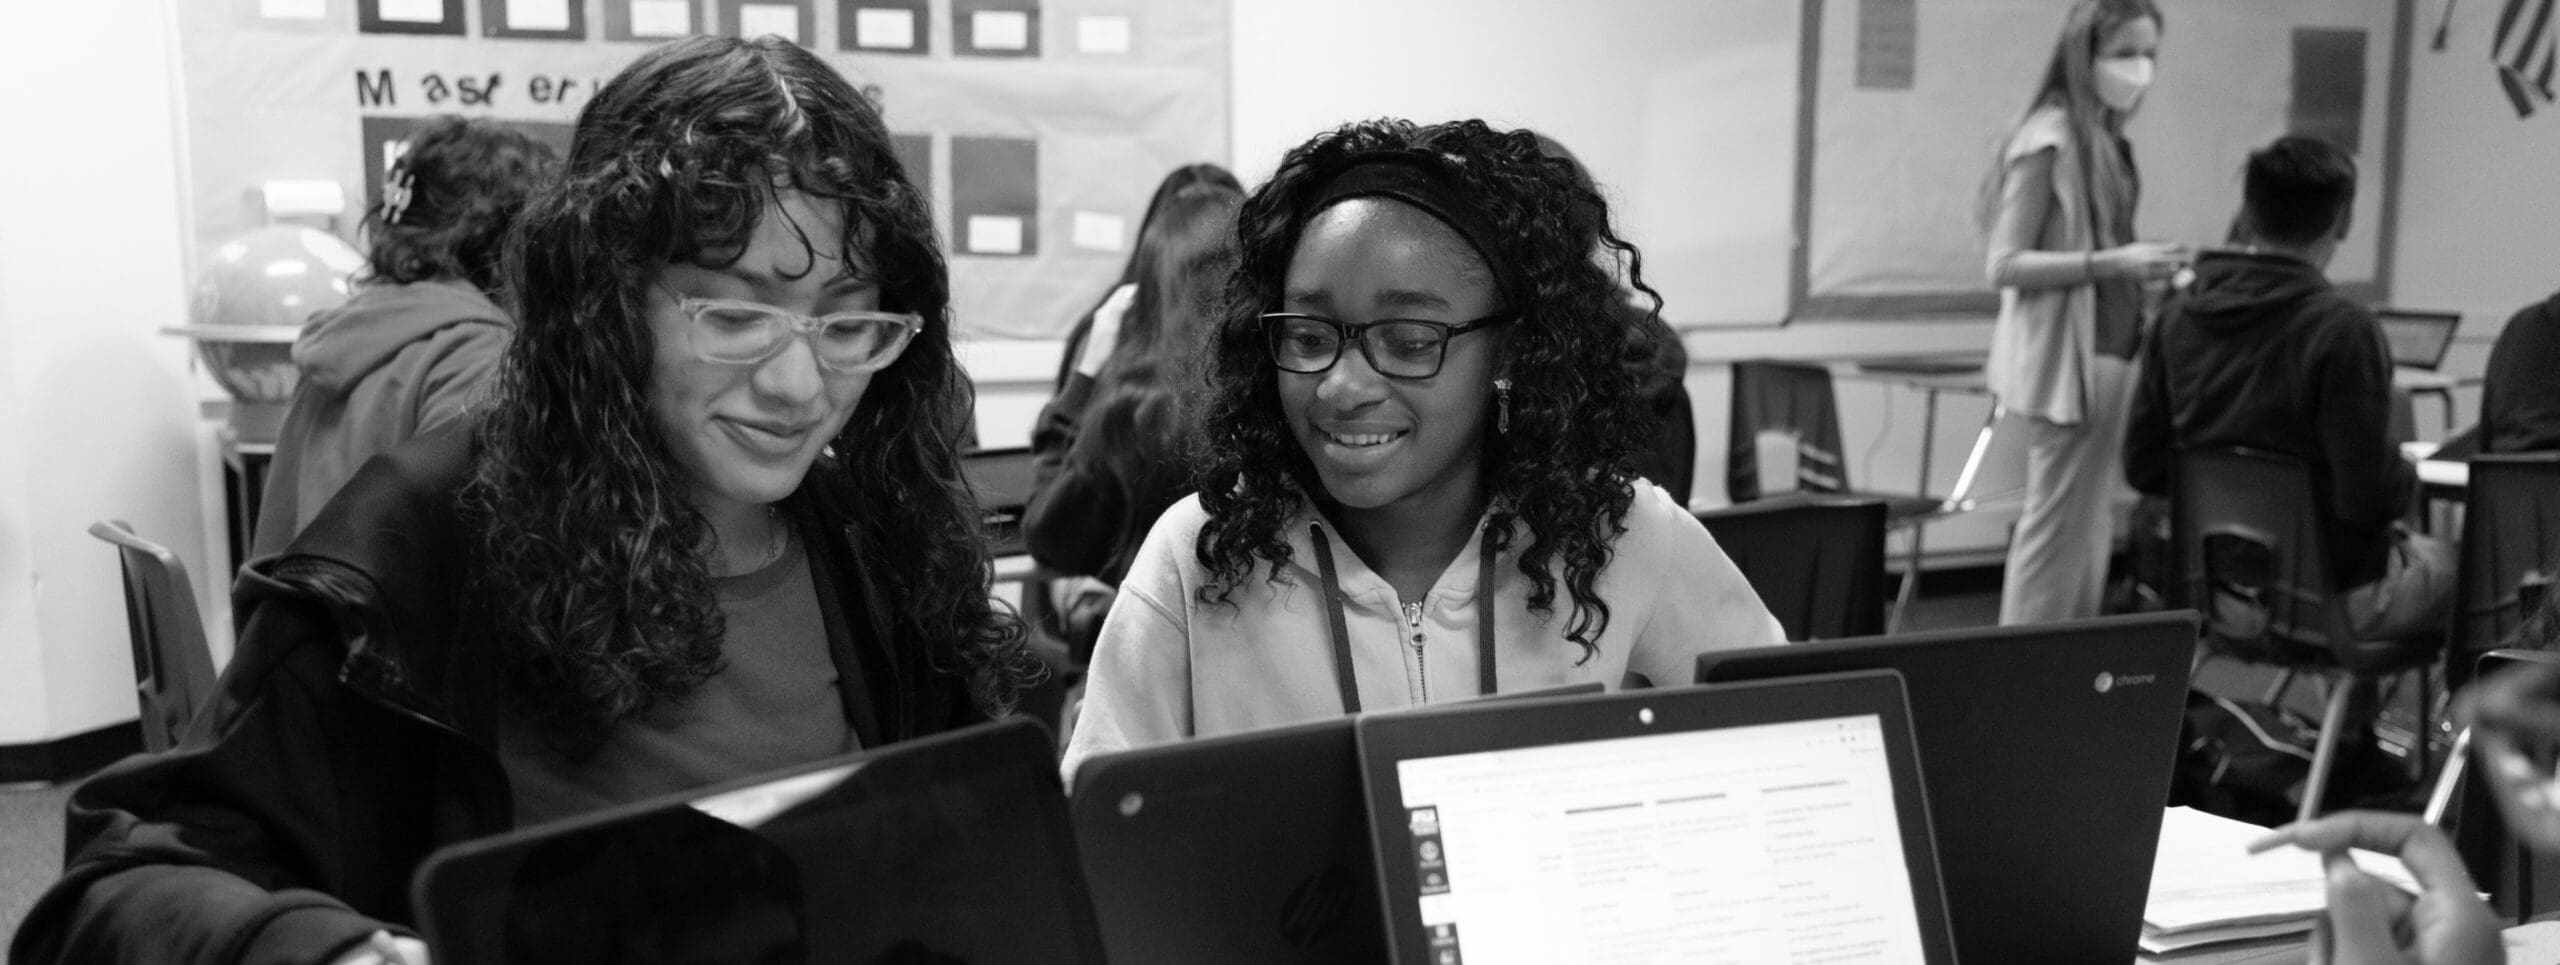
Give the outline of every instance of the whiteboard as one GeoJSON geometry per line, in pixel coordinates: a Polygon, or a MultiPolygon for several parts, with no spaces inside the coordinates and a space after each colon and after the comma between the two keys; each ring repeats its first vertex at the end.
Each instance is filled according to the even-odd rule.
{"type": "Polygon", "coordinates": [[[1287,149],[1345,122],[1391,115],[1424,122],[1475,117],[1499,126],[1535,128],[1571,148],[1610,196],[1623,233],[1642,249],[1646,279],[1664,295],[1666,317],[1680,327],[1780,324],[1788,312],[1799,110],[1799,18],[1804,0],[1299,0],[1234,0],[1234,158],[1247,185],[1266,179],[1287,149]]]}
{"type": "MultiPolygon", "coordinates": [[[[1988,314],[1997,303],[1983,276],[1984,243],[1974,211],[1993,157],[2040,81],[2067,5],[2049,0],[1920,0],[1910,89],[1862,89],[1856,84],[1861,3],[1805,0],[1807,19],[1819,22],[1820,43],[1809,64],[1811,159],[1804,197],[1805,253],[1795,284],[1798,317],[1869,317],[1943,313],[1988,314]]],[[[2240,202],[2240,171],[2248,152],[2287,132],[2292,105],[2294,34],[2300,30],[2361,30],[2365,39],[2358,156],[2361,174],[2352,229],[2330,269],[2331,279],[2375,298],[2387,170],[2386,134],[2396,13],[2394,0],[2162,0],[2164,31],[2157,83],[2127,128],[2144,182],[2137,237],[2201,244],[2220,243],[2240,202]]]]}

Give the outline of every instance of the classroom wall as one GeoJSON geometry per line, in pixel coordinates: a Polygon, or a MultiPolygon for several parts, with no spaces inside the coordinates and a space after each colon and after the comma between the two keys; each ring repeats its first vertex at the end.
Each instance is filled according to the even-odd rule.
{"type": "MultiPolygon", "coordinates": [[[[2422,3],[2411,63],[2392,301],[2405,306],[2462,310],[2468,351],[2447,361],[2474,375],[2490,340],[2516,310],[2560,290],[2560,104],[2544,104],[2529,117],[2520,117],[2501,90],[2488,54],[2500,4],[2469,4],[2459,7],[2446,32],[2447,50],[2430,49],[2437,7],[2422,3]]],[[[2472,409],[2461,414],[2465,425],[2476,419],[2476,394],[2468,394],[2472,409]]]]}
{"type": "Polygon", "coordinates": [[[0,746],[40,743],[135,717],[120,580],[113,552],[84,532],[95,519],[122,517],[202,570],[206,547],[195,402],[186,341],[156,331],[185,320],[185,277],[182,262],[170,0],[87,0],[14,6],[10,28],[0,32],[0,126],[16,140],[0,161],[0,350],[0,746]],[[114,44],[64,40],[94,37],[109,24],[114,44]]]}

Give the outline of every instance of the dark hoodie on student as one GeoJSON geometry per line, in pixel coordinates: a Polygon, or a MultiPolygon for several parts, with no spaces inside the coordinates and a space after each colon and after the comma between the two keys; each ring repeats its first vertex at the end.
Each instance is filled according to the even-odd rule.
{"type": "Polygon", "coordinates": [[[472,285],[457,280],[363,286],[347,304],[312,316],[291,352],[301,373],[270,464],[252,548],[253,556],[265,556],[286,546],[366,460],[464,412],[481,382],[495,367],[513,331],[507,314],[472,285]]]}
{"type": "Polygon", "coordinates": [[[2316,266],[2276,253],[2207,252],[2196,261],[2194,283],[2166,307],[2158,330],[2146,350],[2125,444],[2127,479],[2142,492],[2167,496],[2179,446],[2238,445],[2292,455],[2310,465],[2315,492],[2325,494],[2321,511],[2332,579],[2340,589],[2367,584],[2383,575],[2395,521],[2409,504],[2414,485],[2413,470],[2399,455],[2389,427],[2391,366],[2380,331],[2370,311],[2334,291],[2316,266]]]}

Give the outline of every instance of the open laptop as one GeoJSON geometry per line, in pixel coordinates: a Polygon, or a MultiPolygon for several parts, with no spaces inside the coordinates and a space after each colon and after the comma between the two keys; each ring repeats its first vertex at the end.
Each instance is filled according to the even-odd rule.
{"type": "Polygon", "coordinates": [[[2385,338],[2387,349],[2395,366],[2433,371],[2438,369],[2449,350],[2459,326],[2461,315],[2457,312],[2378,308],[2374,312],[2385,338]]]}
{"type": "Polygon", "coordinates": [[[1946,963],[1954,961],[1918,761],[1899,683],[1890,670],[1744,685],[1641,690],[1570,700],[1534,700],[1362,717],[1356,725],[1393,962],[1404,965],[1641,961],[1946,963]]]}
{"type": "Polygon", "coordinates": [[[1036,722],[1015,718],[744,780],[705,791],[623,806],[440,849],[411,882],[417,917],[439,964],[563,962],[973,963],[1103,962],[1099,938],[1077,866],[1048,734],[1036,722]]]}
{"type": "Polygon", "coordinates": [[[1881,667],[1898,671],[1908,690],[1958,949],[1966,962],[2121,962],[2135,946],[2173,767],[2197,632],[2191,611],[2026,626],[1945,631],[1719,652],[1700,657],[1700,681],[1758,680],[1881,667]]]}
{"type": "MultiPolygon", "coordinates": [[[[1234,965],[1355,965],[1388,961],[1351,715],[1316,722],[1142,748],[1091,758],[1078,769],[1069,810],[1107,953],[1113,963],[1219,962],[1234,965]]],[[[1598,694],[1602,685],[1592,683],[1484,699],[1526,699],[1598,694]]]]}

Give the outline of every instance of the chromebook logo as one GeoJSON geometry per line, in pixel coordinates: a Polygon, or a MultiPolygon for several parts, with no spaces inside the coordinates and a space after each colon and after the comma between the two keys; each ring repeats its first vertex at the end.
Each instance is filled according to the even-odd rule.
{"type": "Polygon", "coordinates": [[[2120,686],[2135,686],[2154,683],[2157,675],[2147,674],[2136,675],[2132,674],[2120,676],[2108,672],[2100,671],[2096,676],[2093,683],[2094,690],[2098,693],[2105,694],[2120,686]]]}

